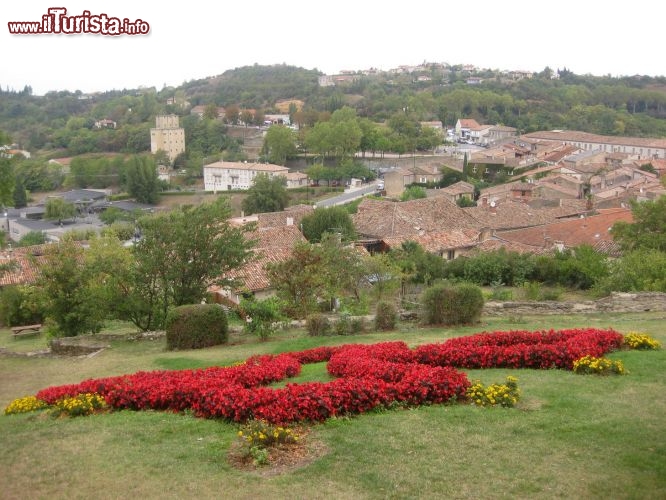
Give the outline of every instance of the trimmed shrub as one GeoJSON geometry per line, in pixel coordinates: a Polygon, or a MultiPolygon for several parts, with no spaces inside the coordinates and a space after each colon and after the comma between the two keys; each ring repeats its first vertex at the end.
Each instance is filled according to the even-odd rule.
{"type": "Polygon", "coordinates": [[[386,331],[395,329],[397,322],[398,313],[394,304],[389,302],[379,302],[376,307],[375,326],[376,330],[386,331]]]}
{"type": "Polygon", "coordinates": [[[166,337],[168,350],[187,349],[198,349],[226,343],[228,339],[228,325],[226,313],[223,308],[215,304],[197,304],[177,307],[169,311],[166,320],[166,337]]]}
{"type": "Polygon", "coordinates": [[[424,324],[431,325],[437,325],[444,324],[449,325],[472,324],[478,322],[483,308],[484,302],[482,291],[479,287],[469,284],[460,284],[456,285],[436,285],[425,290],[421,297],[422,311],[421,317],[424,324]]]}
{"type": "Polygon", "coordinates": [[[324,336],[330,333],[331,326],[329,320],[324,314],[316,313],[307,317],[306,322],[306,328],[309,336],[324,336]]]}

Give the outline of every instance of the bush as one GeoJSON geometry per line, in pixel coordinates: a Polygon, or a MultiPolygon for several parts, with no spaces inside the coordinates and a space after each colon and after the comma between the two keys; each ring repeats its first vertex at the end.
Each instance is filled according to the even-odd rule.
{"type": "Polygon", "coordinates": [[[32,287],[18,286],[8,286],[0,289],[0,325],[9,326],[16,326],[40,323],[43,323],[43,315],[38,311],[32,287]]]}
{"type": "Polygon", "coordinates": [[[307,317],[306,322],[306,328],[309,336],[324,336],[330,333],[331,326],[329,320],[324,314],[316,313],[307,317]]]}
{"type": "Polygon", "coordinates": [[[246,316],[245,331],[258,336],[261,341],[267,340],[277,329],[279,322],[284,319],[280,311],[280,301],[274,297],[262,301],[258,301],[253,298],[242,300],[240,305],[246,316]]]}
{"type": "Polygon", "coordinates": [[[345,313],[342,313],[334,324],[334,330],[337,335],[346,335],[351,333],[351,323],[349,314],[345,313]]]}
{"type": "Polygon", "coordinates": [[[168,312],[166,320],[166,337],[168,350],[185,349],[198,349],[226,343],[228,339],[228,326],[227,317],[222,307],[215,304],[182,305],[168,312]]]}
{"type": "Polygon", "coordinates": [[[422,312],[421,316],[423,324],[432,325],[445,324],[449,325],[472,324],[478,322],[483,308],[484,302],[482,291],[479,287],[469,284],[460,284],[458,285],[436,285],[425,290],[421,298],[422,312]]]}
{"type": "Polygon", "coordinates": [[[375,326],[376,330],[386,331],[395,329],[397,322],[397,310],[394,304],[389,302],[379,302],[376,307],[375,326]]]}

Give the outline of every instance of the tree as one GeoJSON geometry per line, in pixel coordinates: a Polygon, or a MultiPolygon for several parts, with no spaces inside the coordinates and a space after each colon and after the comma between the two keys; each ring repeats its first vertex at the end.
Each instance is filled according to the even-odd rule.
{"type": "Polygon", "coordinates": [[[136,270],[138,278],[154,284],[152,291],[160,294],[160,304],[164,315],[171,305],[195,304],[205,298],[208,287],[214,284],[223,285],[230,283],[224,277],[229,271],[242,265],[249,257],[250,244],[244,237],[244,230],[231,225],[228,220],[231,211],[225,198],[220,198],[213,203],[207,203],[194,207],[179,208],[166,213],[141,218],[137,223],[142,237],[134,248],[136,270]]]}
{"type": "Polygon", "coordinates": [[[13,195],[14,208],[22,208],[27,206],[27,193],[22,181],[20,177],[16,179],[14,188],[13,195]]]}
{"type": "Polygon", "coordinates": [[[423,199],[427,197],[425,188],[418,186],[413,185],[406,188],[400,197],[401,201],[407,201],[417,199],[423,199]]]}
{"type": "Polygon", "coordinates": [[[157,171],[154,159],[148,156],[135,156],[128,161],[126,169],[126,184],[127,192],[139,203],[153,204],[157,203],[159,199],[160,185],[157,171]]]}
{"type": "Polygon", "coordinates": [[[217,119],[219,115],[217,106],[213,103],[211,103],[206,106],[204,110],[203,117],[206,119],[212,120],[217,119]]]}
{"type": "Polygon", "coordinates": [[[246,214],[251,214],[282,211],[287,205],[289,200],[289,196],[286,189],[286,179],[282,176],[277,176],[269,177],[269,174],[260,173],[255,177],[253,186],[247,190],[247,195],[242,203],[242,208],[246,214]]]}
{"type": "Polygon", "coordinates": [[[9,158],[0,157],[0,206],[10,206],[12,203],[12,193],[15,181],[12,162],[9,158]]]}
{"type": "Polygon", "coordinates": [[[325,234],[339,234],[342,241],[350,241],[355,239],[356,233],[351,216],[345,208],[338,206],[315,209],[313,213],[305,216],[301,221],[303,233],[307,240],[312,243],[316,243],[320,242],[325,234]]]}
{"type": "Polygon", "coordinates": [[[146,269],[137,265],[133,251],[123,246],[122,242],[114,237],[102,237],[91,240],[90,248],[86,253],[85,263],[89,274],[94,277],[93,286],[97,287],[96,296],[100,297],[108,308],[111,316],[117,319],[130,322],[143,331],[148,331],[162,328],[164,320],[164,313],[161,300],[162,296],[157,274],[141,273],[146,269]]]}
{"type": "Polygon", "coordinates": [[[62,198],[51,198],[47,200],[45,207],[45,219],[50,220],[57,220],[59,224],[62,224],[62,220],[70,218],[76,214],[76,206],[72,203],[68,202],[62,198]]]}
{"type": "Polygon", "coordinates": [[[321,244],[313,244],[302,242],[296,244],[292,253],[292,257],[282,262],[268,266],[268,275],[277,295],[283,302],[286,313],[292,317],[303,318],[319,309],[319,303],[329,303],[335,298],[348,296],[358,301],[360,287],[366,274],[361,254],[352,247],[344,246],[335,236],[325,236],[321,244]]]}
{"type": "Polygon", "coordinates": [[[38,265],[39,269],[38,288],[41,292],[40,300],[44,314],[47,319],[47,327],[50,334],[57,337],[66,336],[76,336],[81,334],[98,332],[106,315],[105,303],[95,292],[95,288],[90,286],[92,277],[85,271],[83,248],[71,240],[56,244],[47,246],[43,258],[38,265]]]}
{"type": "Polygon", "coordinates": [[[633,218],[633,223],[621,221],[617,222],[612,226],[611,231],[614,240],[618,242],[625,251],[632,251],[638,249],[654,249],[666,253],[666,195],[662,195],[659,199],[641,202],[631,201],[631,206],[633,218]]]}
{"type": "Polygon", "coordinates": [[[288,157],[292,156],[296,153],[295,136],[293,131],[289,128],[283,125],[272,125],[268,130],[264,139],[263,148],[263,154],[267,156],[269,161],[274,164],[284,165],[288,157]]]}

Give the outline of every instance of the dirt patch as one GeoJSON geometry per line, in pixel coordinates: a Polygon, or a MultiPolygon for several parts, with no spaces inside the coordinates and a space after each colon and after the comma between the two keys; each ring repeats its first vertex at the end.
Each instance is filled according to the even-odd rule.
{"type": "Polygon", "coordinates": [[[246,446],[239,440],[233,443],[228,454],[228,462],[236,469],[257,474],[264,477],[273,476],[289,472],[304,467],[328,453],[328,447],[320,440],[313,437],[308,429],[300,428],[296,430],[300,438],[298,443],[268,447],[268,462],[263,465],[255,465],[251,456],[248,456],[246,446]]]}

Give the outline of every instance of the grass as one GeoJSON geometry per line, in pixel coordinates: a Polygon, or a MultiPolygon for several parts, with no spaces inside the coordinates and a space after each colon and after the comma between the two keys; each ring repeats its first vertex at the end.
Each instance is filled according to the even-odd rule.
{"type": "MultiPolygon", "coordinates": [[[[582,376],[559,370],[469,370],[468,377],[488,383],[503,382],[507,374],[517,375],[523,398],[516,409],[486,408],[458,405],[436,405],[406,410],[383,410],[351,418],[334,419],[314,427],[309,437],[324,442],[327,453],[304,467],[274,476],[236,470],[227,462],[227,453],[236,439],[237,426],[180,414],[123,411],[89,417],[56,420],[40,413],[0,417],[1,498],[116,498],[134,496],[149,498],[334,498],[356,499],[438,497],[467,498],[666,498],[666,398],[666,350],[656,351],[620,351],[609,356],[623,361],[630,374],[623,377],[582,376]]],[[[283,332],[267,343],[240,337],[230,345],[198,351],[166,352],[163,340],[130,342],[122,339],[110,341],[111,348],[91,358],[2,358],[0,365],[0,402],[3,408],[12,400],[51,385],[77,382],[86,378],[157,369],[172,369],[229,364],[259,353],[291,351],[326,344],[404,340],[412,346],[485,330],[560,328],[579,326],[612,327],[621,332],[643,331],[666,344],[663,313],[526,317],[517,325],[504,318],[488,319],[481,327],[448,329],[409,329],[356,336],[311,338],[298,331],[283,332]]],[[[15,350],[44,346],[44,338],[11,339],[8,331],[0,330],[0,345],[15,350]]],[[[303,373],[291,383],[325,378],[323,363],[304,367],[303,373]]]]}

